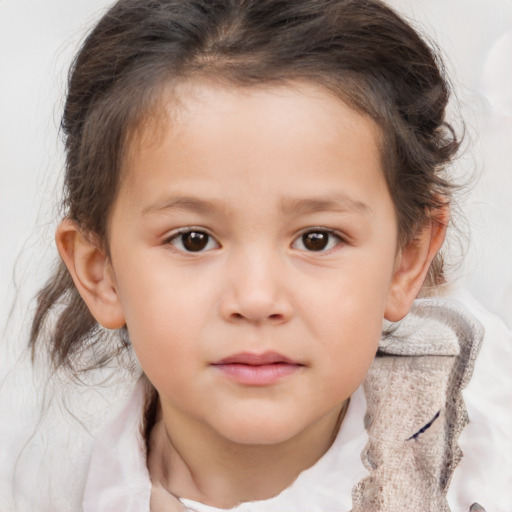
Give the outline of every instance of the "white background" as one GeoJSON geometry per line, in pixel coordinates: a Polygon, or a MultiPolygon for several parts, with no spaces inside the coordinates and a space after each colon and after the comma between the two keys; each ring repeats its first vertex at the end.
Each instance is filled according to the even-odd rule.
{"type": "MultiPolygon", "coordinates": [[[[73,54],[86,30],[110,2],[103,0],[0,0],[0,325],[4,325],[16,298],[15,314],[10,322],[9,336],[23,340],[19,325],[27,326],[30,316],[30,299],[48,275],[48,266],[57,256],[51,239],[59,214],[57,207],[63,160],[58,130],[67,70],[73,54]]],[[[423,31],[433,35],[447,56],[448,67],[456,84],[459,101],[452,106],[452,111],[462,113],[467,122],[470,148],[459,162],[457,172],[464,176],[477,175],[473,191],[463,199],[464,215],[471,229],[469,235],[465,221],[458,220],[458,226],[469,239],[469,251],[463,268],[458,268],[459,283],[468,288],[487,308],[496,313],[512,328],[512,134],[512,0],[390,0],[391,4],[408,14],[423,31]]]]}

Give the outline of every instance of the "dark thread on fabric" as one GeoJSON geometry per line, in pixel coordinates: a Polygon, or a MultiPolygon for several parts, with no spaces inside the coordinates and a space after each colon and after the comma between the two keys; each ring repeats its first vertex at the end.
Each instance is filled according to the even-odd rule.
{"type": "Polygon", "coordinates": [[[429,428],[430,428],[439,416],[441,411],[439,410],[435,415],[432,420],[431,420],[414,434],[409,438],[405,441],[413,440],[411,439],[416,439],[429,428]]]}

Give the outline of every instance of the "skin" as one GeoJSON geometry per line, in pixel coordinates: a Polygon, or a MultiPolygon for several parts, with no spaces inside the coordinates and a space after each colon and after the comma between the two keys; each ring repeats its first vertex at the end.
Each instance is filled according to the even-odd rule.
{"type": "Polygon", "coordinates": [[[159,420],[152,433],[149,466],[153,479],[177,495],[221,507],[231,507],[240,502],[272,497],[290,484],[300,472],[320,458],[330,446],[344,404],[364,378],[376,352],[383,318],[395,321],[404,316],[421,287],[429,265],[443,241],[445,212],[431,212],[435,221],[421,228],[414,242],[398,248],[397,219],[381,166],[378,126],[316,86],[304,84],[254,89],[225,88],[205,83],[188,83],[173,92],[181,100],[163,99],[169,118],[145,129],[130,153],[109,223],[110,258],[70,221],[63,221],[57,232],[57,245],[94,317],[104,326],[115,329],[126,324],[139,362],[160,396],[159,420]],[[217,362],[239,353],[261,354],[275,351],[294,363],[290,372],[267,385],[240,383],[218,367],[217,362]],[[201,232],[207,241],[203,251],[187,251],[187,231],[201,232]],[[303,242],[305,232],[326,238],[325,249],[313,250],[303,242]]]}

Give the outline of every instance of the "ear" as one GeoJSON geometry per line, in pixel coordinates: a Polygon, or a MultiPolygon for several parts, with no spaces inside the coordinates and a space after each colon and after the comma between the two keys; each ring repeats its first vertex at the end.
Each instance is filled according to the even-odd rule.
{"type": "Polygon", "coordinates": [[[78,291],[96,320],[103,326],[109,329],[117,329],[126,325],[123,311],[116,287],[115,277],[110,263],[104,251],[96,241],[89,237],[85,236],[74,221],[65,218],[58,227],[56,233],[56,242],[59,253],[70,273],[78,291]]]}
{"type": "Polygon", "coordinates": [[[401,249],[397,257],[395,268],[386,306],[385,319],[394,322],[401,320],[409,311],[414,300],[418,296],[426,277],[432,261],[440,249],[444,241],[449,220],[449,209],[447,205],[432,210],[426,222],[420,228],[414,239],[401,249]]]}

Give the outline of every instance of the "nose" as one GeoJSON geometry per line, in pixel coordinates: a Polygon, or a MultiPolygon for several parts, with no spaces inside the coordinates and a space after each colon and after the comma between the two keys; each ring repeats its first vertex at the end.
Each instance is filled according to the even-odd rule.
{"type": "Polygon", "coordinates": [[[220,308],[221,316],[229,322],[248,322],[254,324],[260,324],[264,323],[279,324],[289,321],[293,314],[291,295],[287,287],[285,264],[280,256],[272,253],[254,253],[235,256],[231,258],[227,270],[226,288],[222,297],[220,308]]]}

